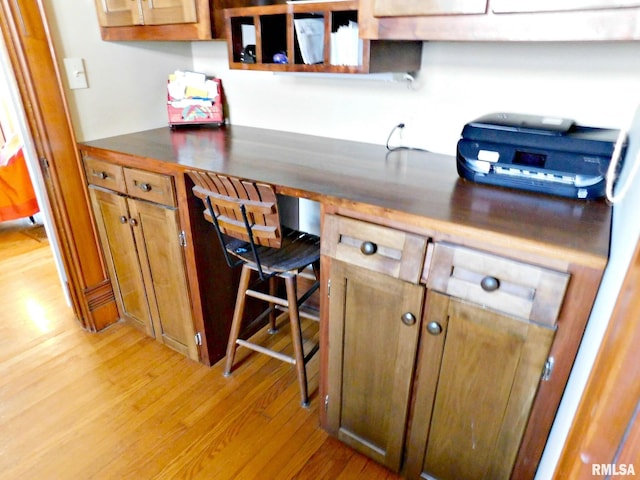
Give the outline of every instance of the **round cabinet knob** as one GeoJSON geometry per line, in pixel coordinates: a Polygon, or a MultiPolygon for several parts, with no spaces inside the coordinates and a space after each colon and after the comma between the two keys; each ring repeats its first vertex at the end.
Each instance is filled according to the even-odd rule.
{"type": "Polygon", "coordinates": [[[98,178],[102,179],[103,180],[107,178],[108,176],[106,172],[102,171],[97,174],[98,178]]]}
{"type": "Polygon", "coordinates": [[[416,322],[416,318],[411,312],[407,312],[402,315],[401,319],[404,324],[408,326],[414,325],[416,322]]]}
{"type": "Polygon", "coordinates": [[[439,335],[442,331],[442,327],[441,326],[438,322],[434,321],[427,323],[427,331],[431,334],[435,336],[439,335]]]}
{"type": "Polygon", "coordinates": [[[128,220],[126,216],[122,216],[120,217],[120,221],[122,224],[126,224],[128,221],[128,220]]]}
{"type": "Polygon", "coordinates": [[[129,221],[129,223],[130,225],[136,227],[138,223],[136,219],[135,218],[131,218],[129,221]]]}
{"type": "Polygon", "coordinates": [[[375,243],[368,241],[366,241],[362,243],[360,248],[361,252],[365,255],[372,255],[376,253],[377,249],[377,245],[375,243]]]}
{"type": "Polygon", "coordinates": [[[139,187],[143,192],[147,192],[151,191],[152,188],[150,184],[146,183],[141,183],[139,186],[139,187]]]}
{"type": "Polygon", "coordinates": [[[491,276],[486,276],[481,280],[480,284],[482,289],[488,292],[491,292],[496,290],[500,287],[500,283],[499,279],[496,278],[491,276]]]}

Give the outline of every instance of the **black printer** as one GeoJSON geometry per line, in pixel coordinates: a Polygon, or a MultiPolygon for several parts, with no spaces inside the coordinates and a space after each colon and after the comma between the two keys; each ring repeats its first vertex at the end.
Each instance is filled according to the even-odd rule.
{"type": "MultiPolygon", "coordinates": [[[[595,199],[605,196],[605,179],[609,165],[619,134],[619,130],[581,126],[569,119],[509,113],[495,113],[484,116],[465,125],[457,145],[457,170],[461,177],[475,182],[514,188],[581,199],[595,199]]],[[[623,158],[625,144],[620,154],[623,158]]]]}

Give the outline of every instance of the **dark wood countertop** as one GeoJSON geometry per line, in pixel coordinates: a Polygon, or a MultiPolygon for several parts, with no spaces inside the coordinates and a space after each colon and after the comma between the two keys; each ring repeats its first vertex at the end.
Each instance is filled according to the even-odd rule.
{"type": "Polygon", "coordinates": [[[417,151],[399,151],[388,153],[384,146],[280,131],[237,126],[222,128],[205,127],[173,130],[167,127],[80,143],[81,150],[115,162],[163,171],[180,172],[191,168],[208,170],[270,183],[277,186],[279,192],[347,207],[355,203],[370,206],[372,213],[390,219],[397,218],[403,222],[456,238],[460,236],[491,245],[496,252],[502,244],[511,251],[515,243],[521,251],[596,268],[603,268],[607,261],[610,237],[611,207],[603,201],[580,201],[474,184],[461,179],[457,174],[454,157],[417,151]]]}

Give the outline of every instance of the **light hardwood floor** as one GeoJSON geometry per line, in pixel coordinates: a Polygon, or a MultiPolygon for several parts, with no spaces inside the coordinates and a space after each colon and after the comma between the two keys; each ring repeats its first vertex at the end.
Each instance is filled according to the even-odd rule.
{"type": "Polygon", "coordinates": [[[311,408],[301,408],[293,367],[262,355],[252,354],[238,366],[231,377],[223,378],[221,364],[209,368],[193,362],[122,323],[95,334],[82,331],[65,302],[47,241],[25,233],[23,228],[4,227],[0,222],[0,452],[0,480],[175,479],[395,479],[400,478],[328,436],[318,425],[317,357],[310,363],[311,408]]]}

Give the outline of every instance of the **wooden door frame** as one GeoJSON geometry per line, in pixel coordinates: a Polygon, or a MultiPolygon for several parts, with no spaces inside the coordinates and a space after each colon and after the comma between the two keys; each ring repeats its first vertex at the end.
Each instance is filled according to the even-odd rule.
{"type": "Polygon", "coordinates": [[[593,478],[592,465],[625,465],[634,464],[635,475],[640,474],[640,420],[636,413],[640,399],[640,315],[640,243],[638,242],[615,305],[613,313],[563,449],[555,474],[555,478],[593,478]]]}
{"type": "Polygon", "coordinates": [[[83,327],[92,331],[97,331],[116,321],[118,317],[113,291],[102,256],[89,206],[84,176],[68,109],[44,10],[41,1],[19,0],[0,0],[0,27],[14,74],[25,113],[28,132],[32,139],[51,208],[52,224],[59,241],[62,262],[68,281],[68,290],[74,312],[83,327]]]}

